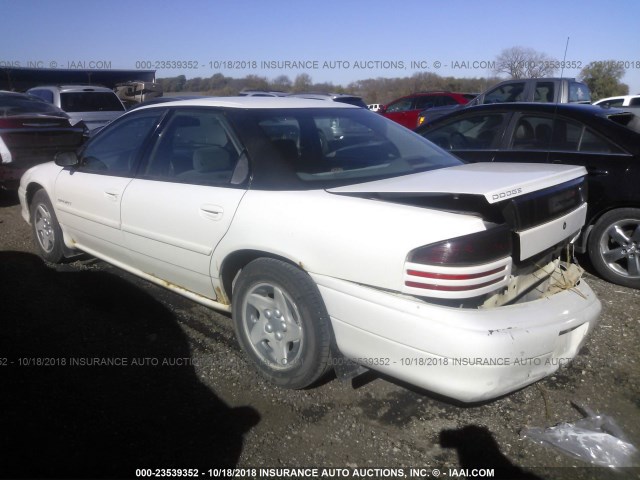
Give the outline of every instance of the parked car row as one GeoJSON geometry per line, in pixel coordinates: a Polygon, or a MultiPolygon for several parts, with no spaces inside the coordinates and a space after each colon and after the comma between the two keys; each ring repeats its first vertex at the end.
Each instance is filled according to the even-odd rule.
{"type": "Polygon", "coordinates": [[[393,120],[408,128],[413,129],[434,121],[440,117],[461,109],[477,105],[496,103],[527,102],[546,103],[591,103],[591,95],[587,85],[574,79],[560,78],[533,78],[531,79],[519,79],[503,81],[480,94],[471,93],[439,92],[419,92],[400,98],[380,107],[378,111],[384,116],[393,120]]]}
{"type": "Polygon", "coordinates": [[[235,97],[185,100],[157,103],[131,110],[102,129],[78,151],[58,155],[55,163],[38,164],[22,177],[19,192],[23,218],[31,224],[40,255],[54,263],[81,250],[210,307],[231,312],[238,342],[259,373],[274,384],[291,389],[312,385],[337,364],[342,372],[364,366],[461,401],[478,401],[503,395],[545,377],[575,355],[598,320],[600,303],[565,252],[587,219],[585,168],[581,166],[490,163],[467,164],[422,137],[374,112],[348,104],[302,98],[235,97]],[[490,363],[464,362],[479,357],[490,363]]]}
{"type": "Polygon", "coordinates": [[[88,135],[88,130],[83,122],[76,123],[62,110],[32,96],[19,93],[0,91],[0,188],[11,190],[17,189],[20,178],[27,169],[37,164],[52,160],[57,152],[78,149],[88,135]]]}

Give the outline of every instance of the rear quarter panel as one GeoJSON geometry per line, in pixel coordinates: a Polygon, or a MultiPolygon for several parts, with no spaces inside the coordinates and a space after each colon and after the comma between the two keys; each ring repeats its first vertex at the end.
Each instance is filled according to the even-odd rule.
{"type": "Polygon", "coordinates": [[[398,291],[403,283],[403,265],[410,250],[427,244],[477,231],[485,230],[485,223],[478,217],[450,213],[330,193],[320,190],[299,192],[250,191],[245,195],[228,232],[214,252],[213,277],[219,276],[219,267],[228,255],[238,250],[259,250],[286,258],[309,272],[398,291]]]}

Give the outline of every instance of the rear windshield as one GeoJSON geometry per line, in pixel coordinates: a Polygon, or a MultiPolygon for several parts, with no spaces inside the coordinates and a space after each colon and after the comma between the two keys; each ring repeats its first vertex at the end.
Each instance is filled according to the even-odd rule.
{"type": "Polygon", "coordinates": [[[359,97],[338,97],[333,100],[337,102],[338,102],[352,105],[364,108],[367,108],[367,106],[363,100],[359,97]]]}
{"type": "Polygon", "coordinates": [[[457,165],[462,162],[425,139],[400,125],[366,109],[321,108],[317,109],[278,109],[237,111],[232,114],[242,140],[248,148],[250,157],[254,160],[254,186],[260,188],[326,188],[392,177],[457,165]]]}
{"type": "Polygon", "coordinates": [[[82,112],[105,111],[124,111],[124,107],[114,92],[63,92],[61,95],[61,106],[64,111],[69,112],[82,112]]]}
{"type": "Polygon", "coordinates": [[[626,127],[640,134],[640,117],[631,113],[621,113],[619,114],[608,115],[609,120],[626,127]]]}
{"type": "Polygon", "coordinates": [[[17,95],[0,95],[0,116],[4,117],[28,114],[42,114],[53,115],[63,117],[68,117],[61,110],[54,106],[39,99],[27,96],[17,95]]]}
{"type": "Polygon", "coordinates": [[[584,83],[576,82],[569,82],[569,94],[568,103],[591,103],[591,94],[589,89],[584,83]]]}

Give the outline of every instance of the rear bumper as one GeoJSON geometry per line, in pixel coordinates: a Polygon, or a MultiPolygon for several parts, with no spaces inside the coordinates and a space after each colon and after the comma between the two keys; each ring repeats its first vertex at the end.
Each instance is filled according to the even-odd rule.
{"type": "Polygon", "coordinates": [[[318,285],[330,315],[338,347],[344,356],[366,366],[425,389],[465,402],[475,402],[497,397],[532,383],[552,373],[575,357],[588,334],[596,324],[602,306],[591,289],[583,279],[574,290],[566,290],[546,298],[524,303],[488,309],[459,309],[430,304],[405,296],[394,294],[336,279],[312,274],[318,285]]]}

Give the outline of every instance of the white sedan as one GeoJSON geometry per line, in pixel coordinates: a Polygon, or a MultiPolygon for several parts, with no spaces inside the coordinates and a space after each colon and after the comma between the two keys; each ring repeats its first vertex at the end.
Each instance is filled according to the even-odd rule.
{"type": "Polygon", "coordinates": [[[418,386],[466,402],[493,398],[535,382],[572,359],[597,321],[601,304],[573,264],[562,261],[567,245],[585,221],[585,171],[582,167],[522,164],[465,164],[407,129],[369,111],[349,105],[290,98],[239,97],[168,102],[132,110],[102,130],[77,153],[59,154],[55,162],[34,167],[22,177],[19,193],[24,219],[31,223],[39,251],[46,261],[57,262],[81,250],[215,309],[231,312],[238,341],[259,372],[273,383],[286,388],[307,388],[333,367],[344,373],[345,365],[370,367],[418,386]]]}

